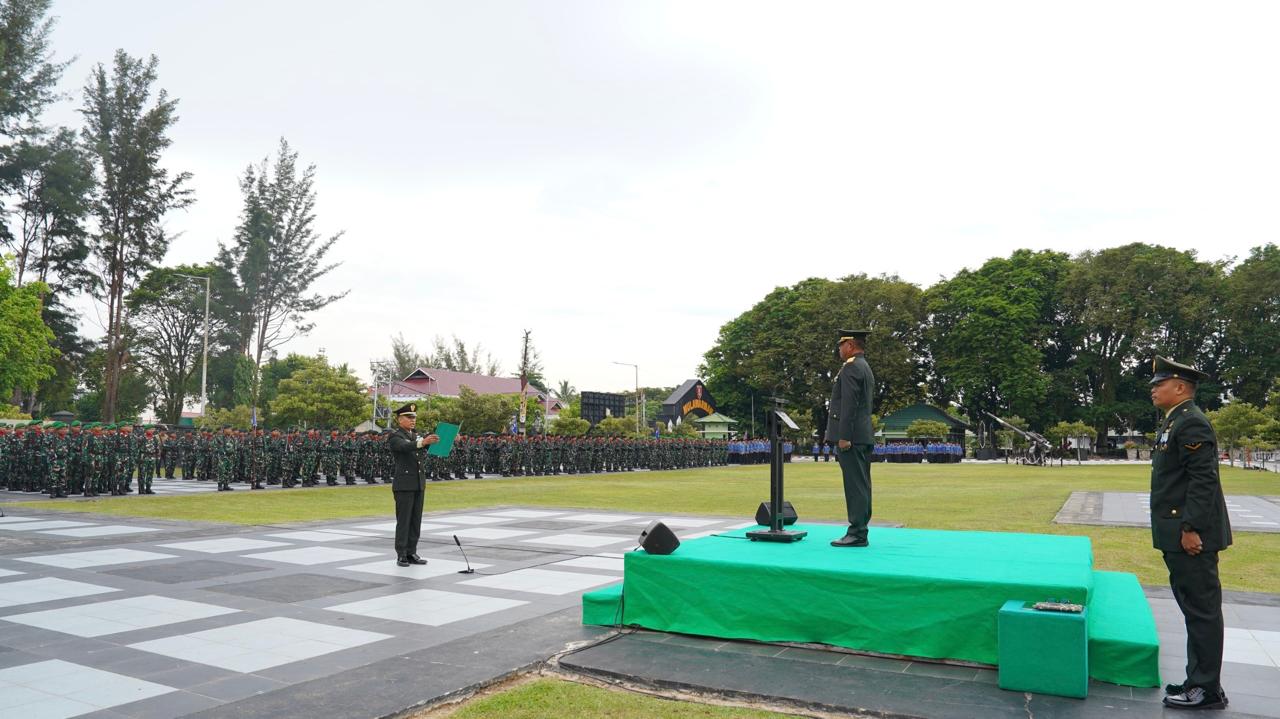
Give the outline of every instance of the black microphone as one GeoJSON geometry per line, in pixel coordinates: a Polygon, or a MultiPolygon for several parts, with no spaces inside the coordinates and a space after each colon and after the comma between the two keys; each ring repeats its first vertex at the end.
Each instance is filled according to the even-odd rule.
{"type": "Polygon", "coordinates": [[[475,573],[475,571],[471,566],[460,541],[456,534],[452,535],[455,542],[463,556],[468,568],[464,570],[459,570],[458,573],[463,574],[468,574],[475,573]]]}

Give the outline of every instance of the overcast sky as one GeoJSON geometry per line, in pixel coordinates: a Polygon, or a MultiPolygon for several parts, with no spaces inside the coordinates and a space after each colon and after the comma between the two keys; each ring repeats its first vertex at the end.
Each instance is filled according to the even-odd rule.
{"type": "MultiPolygon", "coordinates": [[[[195,207],[170,217],[170,263],[207,261],[232,234],[241,204],[236,180],[246,165],[273,153],[281,135],[318,171],[318,229],[345,233],[331,257],[342,263],[317,289],[352,294],[314,316],[316,330],[284,351],[325,352],[367,378],[369,360],[389,354],[389,337],[400,332],[424,350],[435,334],[484,344],[509,372],[516,367],[521,329],[531,329],[550,381],[568,379],[582,391],[632,387],[634,372],[611,361],[639,363],[642,385],[674,385],[690,377],[721,326],[775,288],[812,276],[893,273],[923,286],[1021,247],[1072,252],[1139,241],[1197,250],[1202,258],[1243,257],[1251,247],[1280,238],[1279,3],[1103,2],[609,2],[449,2],[58,0],[54,47],[59,58],[77,58],[63,78],[74,99],[52,112],[49,119],[79,126],[80,92],[94,63],[109,62],[114,49],[160,58],[160,85],[181,101],[167,167],[194,172],[195,207]]],[[[831,326],[859,324],[859,318],[831,317],[831,326]]]]}

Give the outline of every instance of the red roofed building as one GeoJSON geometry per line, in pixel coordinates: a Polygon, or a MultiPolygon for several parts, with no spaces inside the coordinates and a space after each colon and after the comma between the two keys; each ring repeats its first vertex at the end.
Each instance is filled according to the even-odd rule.
{"type": "MultiPolygon", "coordinates": [[[[430,368],[418,368],[401,381],[384,384],[370,390],[376,391],[379,396],[389,396],[392,402],[405,402],[424,397],[438,396],[443,397],[458,397],[463,385],[480,395],[497,394],[521,394],[521,380],[517,377],[501,377],[430,368]]],[[[525,395],[545,405],[549,402],[547,417],[556,417],[563,406],[559,400],[549,397],[530,384],[524,391],[525,395]]]]}

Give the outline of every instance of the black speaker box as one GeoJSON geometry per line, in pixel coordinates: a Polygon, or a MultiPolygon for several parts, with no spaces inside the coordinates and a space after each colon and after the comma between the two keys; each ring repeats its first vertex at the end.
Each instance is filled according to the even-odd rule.
{"type": "Polygon", "coordinates": [[[654,520],[640,534],[639,539],[641,547],[649,554],[666,555],[673,553],[680,543],[674,532],[660,521],[654,520]]]}
{"type": "MultiPolygon", "coordinates": [[[[782,504],[782,509],[783,525],[787,526],[795,524],[798,518],[797,512],[791,502],[784,500],[782,504]]],[[[755,516],[757,524],[764,526],[770,526],[771,510],[770,502],[762,502],[759,507],[755,516]]]]}

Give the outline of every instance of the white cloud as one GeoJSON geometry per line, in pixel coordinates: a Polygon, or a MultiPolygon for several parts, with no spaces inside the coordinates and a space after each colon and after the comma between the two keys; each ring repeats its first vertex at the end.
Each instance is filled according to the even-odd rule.
{"type": "Polygon", "coordinates": [[[380,3],[354,14],[351,3],[163,3],[67,1],[58,4],[57,51],[79,57],[64,85],[79,88],[91,62],[108,61],[113,48],[159,55],[161,84],[182,100],[170,166],[195,171],[198,205],[169,222],[185,234],[172,246],[172,261],[202,261],[233,231],[238,209],[237,175],[272,150],[282,134],[319,170],[319,229],[348,232],[334,253],[343,263],[320,290],[353,289],[351,296],[316,315],[317,331],[287,349],[326,352],[362,371],[398,331],[423,346],[436,334],[482,343],[512,369],[522,328],[532,328],[551,380],[566,378],[585,390],[629,387],[632,372],[609,361],[637,362],[647,384],[676,384],[690,376],[721,325],[775,287],[810,276],[893,273],[924,285],[1022,246],[1075,252],[1141,240],[1196,250],[1207,259],[1239,254],[1277,237],[1280,101],[1272,90],[1280,49],[1271,37],[1280,9],[1272,3],[1072,3],[746,3],[742,2],[380,3]]]}

